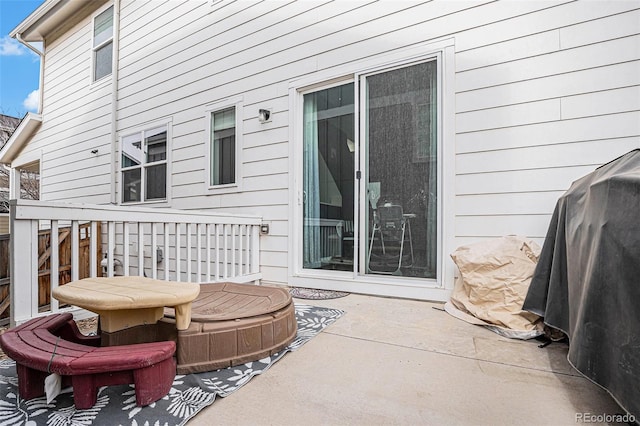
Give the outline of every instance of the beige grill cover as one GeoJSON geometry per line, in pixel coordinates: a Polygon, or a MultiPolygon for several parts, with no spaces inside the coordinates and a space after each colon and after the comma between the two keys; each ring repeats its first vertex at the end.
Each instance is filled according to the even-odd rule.
{"type": "Polygon", "coordinates": [[[537,315],[521,310],[541,249],[535,242],[519,236],[506,236],[459,247],[451,255],[460,272],[451,297],[451,302],[456,308],[477,318],[488,324],[501,328],[526,333],[520,336],[507,333],[500,333],[509,337],[529,338],[542,333],[542,321],[537,315]]]}

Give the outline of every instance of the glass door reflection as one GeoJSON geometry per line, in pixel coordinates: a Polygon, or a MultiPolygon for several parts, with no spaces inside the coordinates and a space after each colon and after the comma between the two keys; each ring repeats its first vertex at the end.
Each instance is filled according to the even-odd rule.
{"type": "Polygon", "coordinates": [[[365,184],[366,200],[362,203],[366,235],[365,272],[369,274],[394,275],[421,278],[436,278],[437,240],[437,78],[436,60],[365,76],[361,79],[363,111],[366,178],[365,184]]]}
{"type": "Polygon", "coordinates": [[[310,93],[304,95],[303,128],[303,267],[307,269],[326,269],[348,271],[353,271],[354,239],[354,175],[355,155],[354,132],[354,84],[350,83],[310,93]]]}

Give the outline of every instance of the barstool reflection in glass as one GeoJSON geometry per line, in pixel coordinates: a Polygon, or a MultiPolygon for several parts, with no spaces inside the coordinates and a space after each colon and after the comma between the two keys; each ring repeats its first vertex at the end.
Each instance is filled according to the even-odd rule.
{"type": "Polygon", "coordinates": [[[369,272],[397,275],[401,275],[401,268],[413,266],[414,256],[410,220],[417,216],[411,213],[404,213],[402,206],[388,202],[373,208],[373,225],[370,240],[367,263],[369,272]]]}

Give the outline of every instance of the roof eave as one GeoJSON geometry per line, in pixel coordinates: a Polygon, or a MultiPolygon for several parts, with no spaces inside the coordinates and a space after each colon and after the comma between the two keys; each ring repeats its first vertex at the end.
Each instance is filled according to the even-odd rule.
{"type": "Polygon", "coordinates": [[[10,165],[15,159],[42,123],[42,115],[31,113],[27,113],[16,129],[2,149],[0,151],[0,163],[10,165]]]}
{"type": "Polygon", "coordinates": [[[87,4],[87,1],[71,0],[47,0],[26,18],[15,28],[8,34],[15,39],[17,34],[20,34],[21,38],[28,42],[34,42],[43,41],[47,34],[51,32],[61,25],[71,16],[87,4]]]}

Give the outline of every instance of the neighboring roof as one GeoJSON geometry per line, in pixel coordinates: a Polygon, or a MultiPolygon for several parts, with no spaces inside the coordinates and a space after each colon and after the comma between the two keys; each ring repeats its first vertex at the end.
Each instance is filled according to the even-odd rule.
{"type": "Polygon", "coordinates": [[[42,122],[42,116],[37,114],[27,113],[4,146],[0,151],[0,163],[5,164],[10,164],[17,156],[33,134],[39,127],[42,122]]]}
{"type": "Polygon", "coordinates": [[[105,0],[47,0],[26,18],[15,28],[8,34],[14,39],[18,33],[24,41],[31,42],[44,41],[45,37],[53,32],[81,10],[85,8],[89,8],[94,9],[105,3],[105,0]]]}

